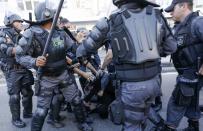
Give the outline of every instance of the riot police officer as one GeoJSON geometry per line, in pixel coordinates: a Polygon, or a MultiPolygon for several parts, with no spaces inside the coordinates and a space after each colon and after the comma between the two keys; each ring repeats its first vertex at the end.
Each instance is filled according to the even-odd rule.
{"type": "Polygon", "coordinates": [[[54,30],[51,42],[49,44],[48,48],[47,57],[41,56],[49,33],[51,28],[52,23],[54,14],[55,14],[55,10],[47,7],[45,1],[37,5],[34,11],[35,12],[36,22],[37,25],[33,25],[23,33],[23,37],[19,41],[19,45],[16,49],[17,55],[17,61],[21,64],[27,67],[42,67],[42,73],[41,78],[39,82],[40,88],[37,99],[37,108],[33,117],[31,124],[31,131],[41,131],[44,123],[44,120],[49,110],[52,98],[54,89],[60,86],[60,90],[65,98],[65,100],[73,105],[73,111],[78,124],[79,129],[85,131],[90,131],[93,129],[86,123],[86,116],[83,107],[82,103],[81,94],[78,88],[75,80],[73,74],[66,69],[67,67],[66,53],[73,43],[73,42],[70,38],[63,30],[55,29],[54,30]]]}
{"type": "Polygon", "coordinates": [[[201,86],[202,80],[201,76],[203,71],[198,71],[202,63],[203,53],[203,26],[202,28],[203,21],[203,17],[198,16],[198,12],[192,12],[193,4],[193,0],[173,0],[170,6],[165,9],[166,12],[170,12],[171,15],[176,24],[175,23],[174,30],[174,35],[178,42],[178,49],[172,56],[173,62],[178,74],[176,81],[176,85],[171,97],[168,103],[167,114],[167,126],[164,131],[168,130],[172,131],[177,128],[181,120],[184,116],[188,118],[188,127],[184,131],[199,131],[199,121],[200,117],[199,102],[199,91],[201,86]]]}
{"type": "Polygon", "coordinates": [[[0,47],[1,53],[5,56],[2,60],[3,63],[7,65],[6,70],[4,70],[4,72],[7,84],[8,90],[8,94],[10,95],[9,102],[10,109],[12,116],[12,124],[15,126],[20,128],[25,127],[25,123],[20,119],[20,97],[21,99],[20,92],[22,95],[22,101],[24,109],[23,112],[23,117],[26,118],[31,118],[32,116],[32,100],[33,92],[31,86],[34,82],[34,79],[31,71],[18,64],[15,59],[16,48],[14,47],[17,45],[18,41],[21,37],[20,32],[23,28],[22,23],[23,21],[20,16],[11,12],[10,12],[5,15],[4,21],[5,27],[1,28],[1,39],[5,40],[0,43],[0,47]]]}
{"type": "Polygon", "coordinates": [[[139,131],[144,130],[146,118],[148,117],[149,109],[155,97],[160,94],[160,79],[159,74],[160,68],[160,64],[159,62],[160,56],[164,56],[169,55],[175,51],[177,47],[175,39],[172,36],[165,20],[162,16],[161,12],[153,7],[157,5],[144,0],[113,0],[113,4],[117,6],[118,10],[111,14],[109,19],[105,18],[98,21],[96,25],[88,36],[77,49],[77,56],[82,64],[87,64],[87,62],[83,63],[84,57],[87,53],[97,49],[102,46],[105,40],[109,38],[113,53],[113,60],[115,65],[116,73],[115,77],[117,80],[116,84],[118,89],[118,102],[112,103],[115,107],[109,108],[113,110],[111,116],[115,117],[111,120],[122,121],[120,118],[124,117],[123,130],[128,131],[139,131]],[[122,116],[117,116],[121,114],[122,116]]]}

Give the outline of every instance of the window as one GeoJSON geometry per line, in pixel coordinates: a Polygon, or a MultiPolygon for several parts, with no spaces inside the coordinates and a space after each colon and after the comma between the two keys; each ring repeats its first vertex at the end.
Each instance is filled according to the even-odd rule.
{"type": "Polygon", "coordinates": [[[38,1],[34,1],[34,7],[36,7],[36,5],[40,2],[38,1]]]}
{"type": "Polygon", "coordinates": [[[25,1],[26,9],[28,10],[32,10],[32,5],[31,1],[25,1]]]}
{"type": "Polygon", "coordinates": [[[197,5],[203,5],[203,0],[197,0],[197,5]]]}
{"type": "Polygon", "coordinates": [[[8,0],[0,0],[0,2],[8,2],[8,0]]]}
{"type": "Polygon", "coordinates": [[[17,6],[18,6],[20,10],[25,10],[23,2],[23,0],[17,0],[17,6]]]}

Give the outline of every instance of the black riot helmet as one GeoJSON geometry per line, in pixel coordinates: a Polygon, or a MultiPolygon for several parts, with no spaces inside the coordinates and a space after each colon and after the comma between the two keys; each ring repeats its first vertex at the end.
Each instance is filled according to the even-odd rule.
{"type": "Polygon", "coordinates": [[[124,4],[129,3],[135,3],[143,7],[147,6],[148,5],[155,6],[153,7],[158,7],[160,6],[156,4],[146,0],[113,0],[113,4],[118,7],[119,7],[124,4]]]}
{"type": "Polygon", "coordinates": [[[123,4],[127,3],[127,0],[113,0],[113,4],[116,6],[119,6],[123,4]]]}
{"type": "Polygon", "coordinates": [[[42,23],[52,20],[56,11],[55,9],[51,9],[51,8],[47,6],[45,2],[42,2],[40,3],[36,6],[34,10],[36,21],[38,23],[42,23]]]}
{"type": "Polygon", "coordinates": [[[4,23],[6,26],[10,26],[11,25],[16,21],[23,22],[23,19],[18,15],[14,13],[10,12],[6,13],[6,14],[4,18],[4,23]]]}

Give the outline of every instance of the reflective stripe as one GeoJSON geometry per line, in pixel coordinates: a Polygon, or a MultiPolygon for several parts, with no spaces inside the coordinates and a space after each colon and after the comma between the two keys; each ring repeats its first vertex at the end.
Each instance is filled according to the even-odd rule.
{"type": "Polygon", "coordinates": [[[123,39],[125,42],[127,51],[129,51],[129,49],[128,42],[126,37],[123,38],[123,39]]]}
{"type": "Polygon", "coordinates": [[[114,38],[115,42],[116,40],[116,46],[117,44],[118,51],[120,51],[120,47],[119,42],[117,38],[114,38]]]}

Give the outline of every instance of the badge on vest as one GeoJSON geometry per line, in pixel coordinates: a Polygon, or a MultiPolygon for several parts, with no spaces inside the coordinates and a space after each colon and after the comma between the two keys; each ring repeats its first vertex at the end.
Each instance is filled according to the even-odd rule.
{"type": "Polygon", "coordinates": [[[64,41],[59,38],[61,37],[56,37],[58,38],[52,38],[52,43],[54,47],[56,47],[62,45],[63,45],[64,41]]]}
{"type": "Polygon", "coordinates": [[[178,47],[180,47],[184,45],[184,36],[179,36],[177,39],[177,40],[178,45],[177,43],[178,47]]]}

